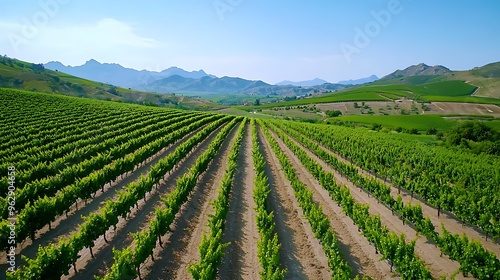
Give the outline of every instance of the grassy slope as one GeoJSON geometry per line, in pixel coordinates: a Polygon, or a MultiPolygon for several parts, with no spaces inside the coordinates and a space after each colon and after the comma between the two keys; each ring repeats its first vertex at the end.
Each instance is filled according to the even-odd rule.
{"type": "Polygon", "coordinates": [[[500,98],[500,62],[496,62],[467,71],[453,71],[445,75],[439,76],[426,75],[418,76],[413,76],[394,79],[381,80],[371,83],[375,85],[402,84],[413,85],[417,85],[442,81],[457,80],[465,81],[470,84],[478,87],[478,89],[473,95],[494,98],[500,98]]]}
{"type": "Polygon", "coordinates": [[[222,107],[211,102],[194,98],[188,98],[167,94],[158,94],[136,91],[105,84],[84,79],[63,73],[46,69],[40,70],[34,70],[32,63],[25,62],[2,57],[0,60],[0,87],[11,88],[33,91],[62,94],[71,96],[84,97],[95,99],[117,101],[142,104],[154,104],[164,106],[191,109],[216,109],[222,107]]]}
{"type": "MultiPolygon", "coordinates": [[[[402,115],[380,116],[354,115],[350,116],[343,116],[335,118],[335,120],[349,121],[350,122],[368,124],[378,124],[393,129],[400,127],[406,129],[411,129],[415,128],[421,131],[425,131],[431,128],[435,128],[441,131],[447,131],[454,127],[459,122],[467,118],[463,116],[459,118],[448,118],[438,115],[402,115]]],[[[492,119],[483,119],[485,124],[495,129],[500,130],[500,120],[491,118],[492,119]]]]}

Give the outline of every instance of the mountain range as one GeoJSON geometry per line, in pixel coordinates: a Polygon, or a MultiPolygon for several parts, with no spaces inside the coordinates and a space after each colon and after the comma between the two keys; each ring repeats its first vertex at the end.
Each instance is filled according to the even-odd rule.
{"type": "Polygon", "coordinates": [[[59,62],[54,61],[44,64],[45,68],[56,71],[56,70],[61,72],[91,80],[114,85],[126,88],[135,88],[142,85],[146,85],[155,81],[175,75],[179,75],[184,77],[197,79],[199,78],[209,76],[214,77],[216,76],[209,75],[202,70],[194,71],[190,72],[177,67],[171,67],[160,72],[141,70],[141,71],[129,68],[126,68],[118,64],[110,63],[101,63],[93,59],[80,66],[66,66],[59,62]]]}
{"type": "Polygon", "coordinates": [[[58,62],[50,62],[44,65],[48,69],[55,70],[102,83],[140,91],[163,93],[177,93],[195,96],[202,96],[208,94],[230,94],[295,96],[314,95],[328,92],[332,92],[360,84],[369,83],[374,85],[393,84],[411,84],[415,85],[450,80],[460,80],[467,81],[479,87],[478,93],[487,96],[497,96],[499,91],[500,63],[493,63],[465,71],[453,71],[442,65],[429,66],[423,63],[412,65],[404,69],[395,71],[379,79],[374,75],[362,79],[342,81],[333,84],[321,79],[297,82],[285,81],[272,85],[259,80],[248,80],[237,77],[218,77],[209,74],[202,70],[194,71],[187,71],[177,67],[171,67],[160,72],[130,69],[117,64],[101,63],[93,59],[80,66],[66,66],[58,62]]]}
{"type": "Polygon", "coordinates": [[[318,78],[314,78],[316,79],[303,81],[295,82],[286,80],[276,84],[277,85],[282,85],[301,86],[314,86],[324,84],[329,82],[326,81],[318,78]]]}
{"type": "MultiPolygon", "coordinates": [[[[287,100],[294,96],[312,95],[326,93],[333,95],[344,88],[357,86],[328,83],[314,86],[273,85],[260,81],[251,81],[240,78],[228,77],[219,78],[208,74],[202,70],[189,72],[179,68],[173,67],[160,72],[139,71],[132,69],[127,69],[117,64],[101,64],[93,59],[80,67],[68,67],[56,62],[46,64],[58,71],[53,71],[46,68],[41,64],[26,62],[0,55],[0,87],[64,94],[82,97],[145,104],[153,104],[161,106],[171,106],[185,108],[197,107],[212,108],[215,104],[207,102],[197,97],[209,93],[223,93],[209,98],[213,100],[225,100],[220,104],[227,104],[232,105],[267,97],[273,100],[287,100]],[[62,71],[82,71],[76,75],[85,76],[103,77],[113,78],[114,73],[108,69],[113,69],[121,73],[128,73],[129,77],[136,78],[141,74],[145,77],[147,82],[134,87],[141,90],[128,89],[107,83],[66,74],[62,71]],[[144,91],[170,92],[174,93],[185,92],[194,98],[188,98],[184,95],[170,94],[156,94],[144,91]],[[92,68],[86,66],[93,66],[96,73],[83,71],[92,68]],[[106,76],[102,68],[107,68],[108,72],[106,76]],[[167,78],[157,78],[162,75],[167,78]]],[[[431,66],[422,63],[410,66],[402,70],[397,70],[376,81],[370,83],[365,86],[390,85],[402,84],[413,85],[438,84],[442,81],[461,81],[476,87],[473,95],[494,98],[500,98],[500,62],[494,62],[486,65],[463,71],[453,71],[441,65],[431,66]]],[[[345,82],[353,83],[353,79],[345,82]]]]}
{"type": "Polygon", "coordinates": [[[118,64],[102,63],[92,59],[80,66],[66,66],[59,62],[52,61],[44,64],[45,68],[66,73],[72,75],[99,82],[136,90],[161,93],[176,93],[196,95],[215,94],[229,94],[286,95],[308,95],[342,89],[347,85],[333,84],[322,80],[316,79],[309,83],[300,83],[303,85],[293,85],[289,84],[277,85],[272,85],[259,80],[255,81],[236,77],[218,77],[208,74],[202,70],[194,71],[190,72],[177,67],[171,67],[160,72],[141,70],[141,71],[124,67],[118,64]]]}
{"type": "Polygon", "coordinates": [[[349,80],[339,81],[338,84],[353,85],[358,85],[373,82],[379,80],[379,78],[375,75],[371,75],[371,76],[364,78],[357,79],[353,80],[349,80]]]}
{"type": "Polygon", "coordinates": [[[445,67],[440,65],[432,66],[427,65],[423,63],[422,63],[408,67],[403,70],[397,70],[390,74],[383,77],[382,79],[393,79],[411,76],[421,76],[430,75],[437,76],[444,75],[453,71],[445,67]]]}

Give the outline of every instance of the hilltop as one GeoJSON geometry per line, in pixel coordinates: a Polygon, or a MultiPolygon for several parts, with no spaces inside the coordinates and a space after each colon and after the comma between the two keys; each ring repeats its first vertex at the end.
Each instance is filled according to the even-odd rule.
{"type": "Polygon", "coordinates": [[[452,71],[451,70],[441,65],[431,66],[421,63],[419,64],[410,66],[402,70],[398,70],[388,75],[384,76],[381,80],[387,80],[400,78],[405,77],[414,76],[433,75],[435,76],[444,75],[452,71]]]}
{"type": "Polygon", "coordinates": [[[454,81],[452,80],[462,81],[477,87],[477,89],[474,93],[474,96],[490,97],[495,98],[500,98],[500,62],[495,62],[480,67],[476,67],[472,69],[463,71],[454,71],[440,65],[433,66],[429,66],[423,63],[410,66],[402,70],[397,70],[394,72],[385,76],[379,80],[372,83],[372,85],[385,85],[396,84],[419,85],[444,81],[454,81]]]}

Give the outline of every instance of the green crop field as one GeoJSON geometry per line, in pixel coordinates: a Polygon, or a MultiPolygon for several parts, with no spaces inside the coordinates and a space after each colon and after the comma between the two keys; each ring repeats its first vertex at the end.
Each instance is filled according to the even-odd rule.
{"type": "Polygon", "coordinates": [[[419,85],[420,88],[424,89],[426,93],[425,95],[440,96],[467,96],[472,94],[476,87],[466,83],[462,81],[440,81],[442,82],[431,83],[427,84],[419,85]]]}
{"type": "Polygon", "coordinates": [[[424,131],[431,128],[435,128],[444,131],[448,130],[455,125],[455,121],[443,119],[440,115],[401,115],[379,116],[354,115],[352,116],[342,116],[334,119],[358,123],[373,124],[379,124],[385,127],[394,129],[398,127],[406,129],[411,129],[415,128],[421,131],[424,131]]]}
{"type": "MultiPolygon", "coordinates": [[[[424,131],[433,128],[443,131],[447,131],[456,126],[458,121],[459,122],[464,120],[477,119],[477,117],[471,116],[470,117],[464,116],[457,116],[452,118],[439,115],[398,115],[378,116],[356,115],[349,116],[343,116],[332,119],[335,120],[341,120],[355,123],[372,124],[378,124],[393,129],[400,127],[408,130],[412,129],[416,129],[420,131],[424,131]]],[[[491,118],[483,118],[482,121],[487,125],[495,129],[498,129],[500,124],[500,120],[491,118]]]]}
{"type": "MultiPolygon", "coordinates": [[[[233,267],[248,267],[256,279],[435,279],[452,278],[459,274],[478,279],[500,279],[500,249],[496,240],[500,240],[500,220],[496,219],[500,197],[500,157],[490,154],[476,154],[462,147],[445,145],[434,136],[378,132],[364,128],[256,118],[261,115],[229,109],[223,114],[121,103],[53,94],[0,88],[0,240],[0,278],[9,280],[82,279],[120,280],[125,279],[239,279],[242,273],[233,267]],[[453,213],[455,218],[440,218],[441,209],[453,213]],[[361,250],[344,250],[351,247],[365,248],[361,250]],[[377,266],[381,269],[364,269],[377,266]]],[[[444,130],[456,120],[423,115],[419,116],[360,117],[339,119],[380,122],[390,126],[412,123],[424,130],[428,124],[444,130]]]]}

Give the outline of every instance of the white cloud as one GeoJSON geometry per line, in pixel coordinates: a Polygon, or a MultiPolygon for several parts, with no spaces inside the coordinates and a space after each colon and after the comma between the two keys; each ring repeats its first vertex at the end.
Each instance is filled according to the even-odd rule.
{"type": "Polygon", "coordinates": [[[130,53],[138,52],[142,52],[153,49],[161,45],[157,40],[139,35],[135,29],[130,25],[112,18],[104,18],[95,23],[83,25],[59,26],[42,26],[38,28],[35,26],[30,26],[25,23],[0,22],[0,32],[8,35],[0,38],[0,49],[6,50],[8,55],[35,62],[44,62],[48,60],[58,60],[63,61],[69,64],[79,64],[90,58],[100,59],[106,61],[119,61],[129,56],[130,53]],[[30,36],[26,36],[26,29],[33,31],[30,36]]]}

